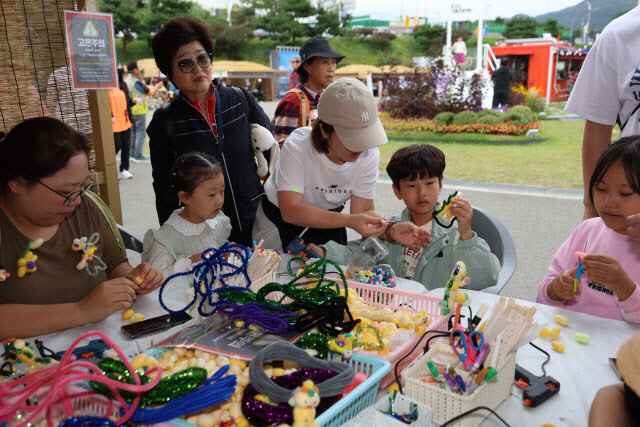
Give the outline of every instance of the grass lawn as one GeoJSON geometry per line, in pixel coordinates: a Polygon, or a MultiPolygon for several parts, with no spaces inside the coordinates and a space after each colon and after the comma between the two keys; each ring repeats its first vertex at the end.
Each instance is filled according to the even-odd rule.
{"type": "Polygon", "coordinates": [[[546,141],[527,144],[513,144],[487,143],[481,141],[520,141],[529,139],[525,137],[511,137],[491,135],[466,134],[402,133],[388,133],[389,143],[379,147],[381,152],[380,169],[381,173],[386,173],[385,168],[393,152],[409,143],[423,143],[418,141],[402,141],[402,138],[424,138],[426,142],[438,147],[446,154],[447,163],[444,178],[469,181],[513,184],[570,189],[582,189],[581,149],[584,121],[568,121],[550,120],[541,122],[540,132],[536,138],[546,138],[546,141]],[[426,141],[437,138],[438,142],[426,141]]]}

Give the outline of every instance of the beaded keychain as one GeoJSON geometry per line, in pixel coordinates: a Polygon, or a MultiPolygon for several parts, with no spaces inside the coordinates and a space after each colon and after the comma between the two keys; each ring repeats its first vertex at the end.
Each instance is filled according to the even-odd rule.
{"type": "Polygon", "coordinates": [[[460,193],[458,191],[454,191],[443,203],[439,208],[434,210],[432,214],[435,221],[442,227],[447,229],[452,227],[457,218],[451,214],[450,210],[452,205],[453,200],[460,197],[460,193]],[[451,221],[447,224],[444,224],[437,218],[443,217],[446,219],[451,221]]]}
{"type": "Polygon", "coordinates": [[[359,271],[355,276],[355,279],[362,283],[383,286],[383,287],[394,288],[396,287],[396,282],[394,279],[394,273],[392,270],[388,270],[378,267],[372,267],[368,269],[359,271]]]}

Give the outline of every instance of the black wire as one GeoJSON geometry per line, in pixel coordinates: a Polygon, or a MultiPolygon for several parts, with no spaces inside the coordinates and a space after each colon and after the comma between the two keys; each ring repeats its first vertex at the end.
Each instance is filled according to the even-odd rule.
{"type": "Polygon", "coordinates": [[[439,337],[448,336],[450,332],[444,331],[437,331],[427,330],[421,337],[413,348],[408,352],[395,364],[394,369],[395,379],[394,381],[398,383],[400,393],[403,394],[401,382],[399,381],[398,370],[397,372],[398,367],[402,361],[412,354],[427,334],[432,333],[439,333],[444,335],[435,335],[427,340],[427,346],[429,341],[435,337],[439,337]]]}
{"type": "Polygon", "coordinates": [[[510,427],[510,425],[493,410],[488,407],[484,406],[478,406],[462,413],[454,417],[440,425],[440,427],[445,427],[463,418],[472,413],[483,409],[489,411],[494,415],[508,427],[510,427]]]}
{"type": "Polygon", "coordinates": [[[541,348],[531,342],[530,341],[530,345],[537,349],[546,355],[547,357],[546,361],[542,363],[541,367],[543,374],[543,376],[546,376],[546,371],[544,367],[549,361],[550,359],[550,354],[541,348]]]}

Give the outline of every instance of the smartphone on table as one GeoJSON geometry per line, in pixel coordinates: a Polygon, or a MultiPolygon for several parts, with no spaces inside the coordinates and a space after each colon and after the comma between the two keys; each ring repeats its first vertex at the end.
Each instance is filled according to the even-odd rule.
{"type": "Polygon", "coordinates": [[[137,338],[145,335],[159,332],[184,323],[192,319],[192,318],[188,313],[184,312],[183,313],[173,314],[168,314],[130,324],[124,325],[120,328],[126,336],[130,338],[137,338]]]}

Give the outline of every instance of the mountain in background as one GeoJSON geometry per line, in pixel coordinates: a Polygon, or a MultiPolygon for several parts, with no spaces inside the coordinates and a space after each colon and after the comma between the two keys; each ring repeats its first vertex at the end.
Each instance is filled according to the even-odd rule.
{"type": "MultiPolygon", "coordinates": [[[[638,5],[638,0],[590,0],[591,6],[590,31],[601,31],[608,23],[612,21],[615,15],[620,12],[632,9],[638,5]]],[[[543,23],[549,18],[556,20],[558,24],[568,29],[572,28],[576,29],[587,22],[588,10],[587,1],[585,0],[578,4],[561,10],[532,17],[537,21],[543,23]]]]}

